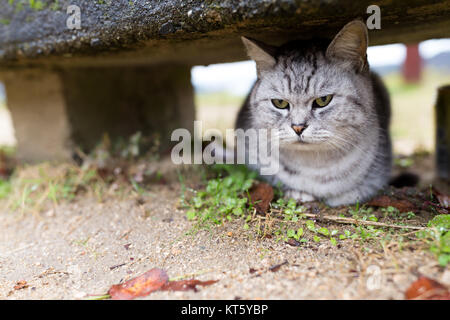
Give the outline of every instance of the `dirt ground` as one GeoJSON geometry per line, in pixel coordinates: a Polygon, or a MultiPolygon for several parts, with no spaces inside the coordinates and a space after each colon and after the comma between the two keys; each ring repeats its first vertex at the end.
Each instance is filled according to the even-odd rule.
{"type": "Polygon", "coordinates": [[[177,292],[157,291],[144,299],[403,299],[405,290],[422,274],[450,286],[450,270],[439,266],[435,257],[427,250],[419,250],[406,246],[402,248],[395,242],[388,243],[381,249],[374,245],[354,240],[344,240],[334,247],[329,241],[318,243],[312,242],[298,247],[270,238],[261,238],[242,228],[242,223],[235,221],[207,230],[201,230],[194,234],[188,234],[194,223],[187,220],[185,211],[179,208],[181,186],[174,177],[164,184],[153,185],[145,194],[123,198],[107,197],[100,201],[92,195],[79,197],[74,201],[63,203],[41,214],[20,214],[7,209],[0,209],[0,299],[83,299],[93,295],[104,295],[112,285],[126,281],[154,267],[165,269],[170,277],[194,277],[201,280],[220,280],[212,285],[195,291],[177,292]],[[15,288],[21,280],[23,285],[15,288]]]}

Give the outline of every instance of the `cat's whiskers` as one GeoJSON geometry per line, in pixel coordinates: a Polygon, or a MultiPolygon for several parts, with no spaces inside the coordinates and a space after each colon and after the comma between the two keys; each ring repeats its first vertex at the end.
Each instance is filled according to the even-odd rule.
{"type": "MultiPolygon", "coordinates": [[[[250,39],[243,38],[249,54],[256,63],[258,78],[238,117],[237,128],[256,129],[260,128],[269,130],[266,150],[279,146],[279,158],[282,169],[271,177],[273,181],[281,182],[286,189],[291,189],[325,201],[329,205],[333,206],[364,201],[372,196],[388,183],[390,174],[391,149],[388,129],[390,112],[388,93],[376,75],[370,73],[366,59],[367,37],[367,29],[364,23],[352,21],[329,43],[314,40],[288,44],[279,48],[263,45],[250,39]],[[322,106],[322,102],[329,96],[328,103],[322,106]]],[[[266,157],[271,158],[273,154],[264,153],[264,149],[260,148],[262,160],[266,157]]],[[[252,142],[251,149],[260,147],[252,142]]]]}

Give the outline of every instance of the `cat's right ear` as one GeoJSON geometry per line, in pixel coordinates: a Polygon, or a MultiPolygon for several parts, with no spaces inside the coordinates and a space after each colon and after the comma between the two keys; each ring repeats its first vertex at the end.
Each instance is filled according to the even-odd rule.
{"type": "Polygon", "coordinates": [[[346,24],[331,42],[326,52],[326,56],[331,59],[335,59],[344,63],[344,65],[348,65],[354,68],[358,71],[368,70],[367,55],[366,53],[368,45],[368,33],[366,25],[361,20],[355,20],[346,24]]]}
{"type": "Polygon", "coordinates": [[[258,77],[259,77],[265,72],[269,70],[275,66],[276,62],[275,55],[276,47],[270,46],[256,40],[244,37],[241,37],[242,41],[247,49],[247,53],[250,58],[255,61],[257,69],[258,77]]]}

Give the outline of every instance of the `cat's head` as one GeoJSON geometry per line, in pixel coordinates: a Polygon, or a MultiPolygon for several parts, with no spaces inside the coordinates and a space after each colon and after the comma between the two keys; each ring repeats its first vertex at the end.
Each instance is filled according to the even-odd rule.
{"type": "Polygon", "coordinates": [[[335,37],[332,41],[302,41],[292,42],[280,47],[275,47],[247,38],[242,38],[250,58],[256,62],[258,79],[250,98],[250,117],[251,125],[256,128],[278,129],[281,146],[285,146],[308,150],[343,150],[351,148],[365,131],[367,127],[374,127],[377,118],[374,105],[369,69],[366,57],[368,42],[367,28],[363,22],[356,20],[347,24],[335,37]]]}

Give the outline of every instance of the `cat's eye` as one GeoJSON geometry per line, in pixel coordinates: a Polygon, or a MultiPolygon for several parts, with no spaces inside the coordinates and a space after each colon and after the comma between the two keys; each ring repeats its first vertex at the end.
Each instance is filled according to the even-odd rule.
{"type": "Polygon", "coordinates": [[[281,109],[285,109],[289,108],[289,103],[287,101],[280,99],[272,99],[271,101],[273,105],[277,108],[281,109]]]}
{"type": "Polygon", "coordinates": [[[333,95],[329,95],[321,97],[320,97],[314,100],[313,103],[313,108],[321,108],[327,106],[331,101],[333,97],[333,95]]]}

